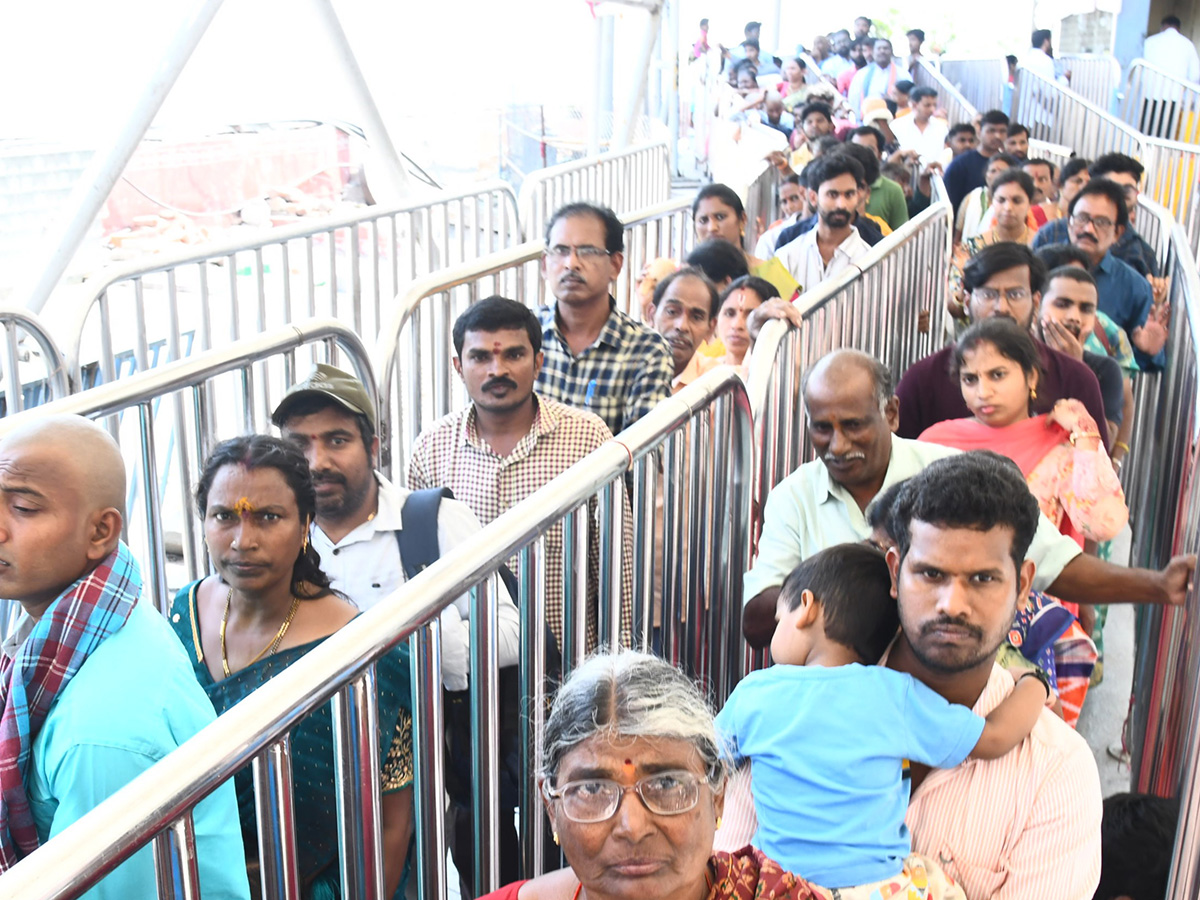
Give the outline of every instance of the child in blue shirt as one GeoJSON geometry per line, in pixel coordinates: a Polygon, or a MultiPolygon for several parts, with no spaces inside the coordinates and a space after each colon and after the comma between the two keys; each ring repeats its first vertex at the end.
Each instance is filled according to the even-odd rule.
{"type": "Polygon", "coordinates": [[[909,675],[875,665],[899,630],[899,616],[884,555],[863,544],[843,544],[824,550],[801,563],[786,579],[777,602],[777,626],[770,649],[776,666],[749,674],[735,689],[716,720],[737,761],[750,759],[758,827],[753,844],[784,867],[825,888],[849,888],[894,878],[901,872],[912,848],[905,821],[910,785],[903,772],[908,759],[937,768],[955,767],[968,758],[1000,758],[1030,734],[1047,698],[1047,689],[1038,679],[1022,677],[1009,697],[984,720],[964,706],[952,704],[909,675]]]}

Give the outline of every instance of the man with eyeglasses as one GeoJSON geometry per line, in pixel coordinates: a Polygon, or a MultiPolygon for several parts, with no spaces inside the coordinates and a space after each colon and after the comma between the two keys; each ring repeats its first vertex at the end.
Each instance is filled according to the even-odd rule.
{"type": "MultiPolygon", "coordinates": [[[[967,297],[966,307],[971,320],[999,316],[1011,318],[1026,329],[1032,329],[1046,275],[1046,266],[1027,246],[1011,242],[1001,242],[984,247],[963,267],[963,286],[967,297]]],[[[902,437],[915,439],[926,429],[940,421],[970,416],[958,383],[948,375],[953,346],[948,346],[912,365],[903,375],[895,391],[900,403],[897,433],[902,437]]],[[[1095,422],[1106,421],[1105,409],[1098,381],[1091,369],[1081,361],[1048,346],[1035,337],[1043,371],[1034,402],[1035,413],[1049,412],[1058,400],[1069,398],[1082,401],[1095,422]]]]}
{"type": "Polygon", "coordinates": [[[1165,299],[1156,303],[1152,284],[1129,265],[1116,257],[1112,251],[1114,244],[1130,225],[1123,186],[1107,178],[1099,178],[1089,182],[1076,196],[1069,206],[1068,229],[1070,242],[1088,256],[1091,273],[1097,284],[1100,309],[1126,331],[1134,347],[1136,362],[1145,371],[1160,371],[1166,364],[1165,347],[1168,336],[1170,309],[1165,299]]]}
{"type": "Polygon", "coordinates": [[[547,227],[542,273],[557,302],[536,311],[543,329],[543,364],[537,378],[538,394],[597,414],[615,435],[636,421],[669,395],[673,366],[670,348],[658,333],[618,310],[610,289],[623,264],[623,225],[610,209],[587,203],[574,203],[556,210],[547,227]]]}

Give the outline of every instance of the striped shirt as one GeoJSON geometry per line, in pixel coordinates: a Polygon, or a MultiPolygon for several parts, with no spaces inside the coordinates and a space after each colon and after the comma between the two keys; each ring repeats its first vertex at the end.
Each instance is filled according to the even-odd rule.
{"type": "MultiPolygon", "coordinates": [[[[449,486],[457,499],[466,503],[485,526],[610,439],[612,433],[595,414],[570,407],[534,393],[537,409],[532,427],[505,458],[497,455],[477,431],[474,404],[439,420],[419,435],[405,473],[409,489],[449,486]]],[[[547,571],[546,592],[546,621],[562,647],[563,578],[552,574],[562,571],[563,529],[561,522],[551,527],[546,536],[547,571]]],[[[595,501],[590,504],[593,525],[589,530],[588,572],[589,594],[587,631],[589,647],[596,645],[596,594],[599,547],[595,501]]],[[[631,625],[632,571],[632,520],[627,505],[624,517],[625,535],[622,560],[623,632],[631,625]]],[[[515,573],[517,560],[515,556],[508,562],[515,573]]]]}
{"type": "MultiPolygon", "coordinates": [[[[1084,739],[1047,709],[1028,737],[1002,758],[988,761],[969,759],[957,768],[931,771],[912,797],[905,820],[912,834],[912,850],[934,859],[964,890],[967,897],[994,900],[1029,900],[1043,897],[1058,900],[1091,900],[1100,878],[1102,795],[1095,761],[1084,739]]],[[[748,844],[757,829],[748,767],[743,767],[727,784],[722,826],[714,842],[714,851],[748,844]]],[[[994,665],[987,684],[972,710],[982,717],[991,712],[1014,688],[1012,676],[994,665]]]]}
{"type": "Polygon", "coordinates": [[[616,309],[615,299],[610,297],[610,315],[595,342],[578,356],[573,355],[558,323],[555,305],[539,308],[537,313],[543,329],[543,365],[536,384],[539,395],[597,414],[614,434],[634,423],[669,395],[674,366],[672,356],[663,336],[616,309]]]}

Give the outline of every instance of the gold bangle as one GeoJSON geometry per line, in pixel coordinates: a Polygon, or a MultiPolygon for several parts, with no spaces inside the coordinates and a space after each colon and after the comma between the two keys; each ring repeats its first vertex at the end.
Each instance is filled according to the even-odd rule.
{"type": "Polygon", "coordinates": [[[1114,449],[1123,449],[1127,455],[1131,450],[1130,446],[1126,443],[1122,441],[1117,441],[1113,445],[1114,449]]]}
{"type": "Polygon", "coordinates": [[[1100,439],[1101,435],[1097,432],[1072,432],[1069,437],[1070,442],[1072,445],[1076,445],[1077,440],[1083,438],[1088,438],[1090,437],[1100,439]]]}

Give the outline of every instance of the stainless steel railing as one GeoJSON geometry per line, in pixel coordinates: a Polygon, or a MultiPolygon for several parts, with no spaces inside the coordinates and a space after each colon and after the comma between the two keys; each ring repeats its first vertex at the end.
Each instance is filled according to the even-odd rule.
{"type": "Polygon", "coordinates": [[[1048,161],[1054,164],[1057,172],[1074,155],[1074,148],[1037,139],[1030,139],[1028,153],[1029,159],[1039,159],[1048,161]]]}
{"type": "Polygon", "coordinates": [[[979,111],[1004,109],[1004,87],[1008,79],[1008,67],[1005,58],[983,59],[960,59],[943,57],[938,64],[944,79],[958,90],[970,106],[979,111]]]}
{"type": "Polygon", "coordinates": [[[540,240],[554,211],[567,203],[584,200],[604,205],[622,214],[670,199],[671,183],[671,165],[667,143],[658,142],[582,159],[536,171],[527,176],[521,185],[519,207],[523,233],[528,240],[540,240]]]}
{"type": "Polygon", "coordinates": [[[1131,63],[1124,85],[1120,106],[1120,118],[1147,136],[1195,144],[1200,138],[1200,84],[1182,80],[1150,62],[1139,58],[1131,63]]]}
{"type": "Polygon", "coordinates": [[[803,309],[804,325],[797,329],[775,320],[764,326],[754,348],[750,370],[749,391],[759,449],[755,497],[761,508],[770,490],[810,456],[801,390],[802,373],[821,356],[835,348],[852,347],[871,354],[888,365],[897,376],[913,363],[944,345],[953,214],[940,179],[935,177],[933,204],[859,258],[850,270],[805,292],[795,302],[803,309]],[[925,330],[919,328],[922,317],[928,320],[925,330]]]}
{"type": "Polygon", "coordinates": [[[67,364],[45,325],[37,316],[25,309],[11,308],[0,308],[0,325],[3,329],[3,345],[0,349],[0,387],[3,397],[3,415],[9,415],[70,394],[70,386],[67,364]]]}
{"type": "Polygon", "coordinates": [[[1113,107],[1114,98],[1121,81],[1121,64],[1112,54],[1073,54],[1056,57],[1057,68],[1070,72],[1070,88],[1085,99],[1106,111],[1113,107]]]}
{"type": "MultiPolygon", "coordinates": [[[[501,814],[496,791],[497,745],[494,737],[496,668],[494,568],[518,553],[522,636],[523,755],[519,817],[527,874],[541,871],[543,814],[532,773],[547,709],[542,630],[547,577],[580,586],[580,552],[593,528],[600,536],[601,637],[617,636],[614,586],[620,583],[619,521],[631,513],[636,527],[634,643],[649,644],[651,619],[649,583],[656,569],[654,539],[659,523],[668,537],[663,576],[674,595],[687,598],[687,608],[663,617],[662,645],[668,658],[688,667],[723,701],[740,675],[741,574],[748,562],[753,443],[750,408],[743,384],[732,369],[711,371],[519,504],[323,643],[1,877],[0,900],[63,900],[78,896],[140,847],[155,843],[161,897],[197,897],[194,884],[178,884],[176,873],[194,865],[194,845],[187,841],[194,805],[246,764],[254,765],[260,821],[272,824],[259,849],[294,859],[294,833],[279,826],[274,810],[291,808],[292,790],[286,734],[297,722],[330,701],[345,738],[334,747],[342,773],[358,773],[357,784],[379,785],[379,754],[372,752],[373,661],[410,635],[412,643],[419,897],[440,900],[446,896],[441,687],[437,613],[465,591],[473,591],[471,687],[477,712],[474,739],[477,890],[492,890],[498,874],[495,843],[487,839],[501,814]],[[565,542],[561,571],[547,571],[544,533],[561,522],[577,540],[565,542]],[[665,496],[663,522],[656,523],[654,498],[659,489],[665,496]],[[624,499],[626,478],[634,485],[632,507],[624,499]]],[[[378,790],[358,793],[339,791],[343,871],[353,867],[361,884],[347,896],[381,897],[380,842],[364,840],[378,830],[378,790]]],[[[184,382],[162,370],[141,375],[139,398],[151,398],[184,382]]],[[[280,880],[264,884],[265,897],[282,896],[280,880]]],[[[569,669],[579,658],[568,651],[564,664],[569,669]]]]}
{"type": "Polygon", "coordinates": [[[972,123],[978,109],[990,109],[999,107],[977,107],[971,103],[963,93],[951,80],[945,70],[936,68],[929,60],[921,58],[914,72],[914,83],[919,86],[932,88],[938,92],[938,106],[946,110],[948,123],[952,125],[965,122],[972,123]]]}
{"type": "Polygon", "coordinates": [[[350,324],[357,333],[373,340],[391,298],[413,278],[520,243],[515,194],[504,182],[488,182],[460,192],[388,208],[370,207],[327,220],[255,232],[253,236],[107,269],[62,298],[68,303],[65,338],[73,386],[77,390],[209,349],[295,321],[327,315],[350,324]]]}
{"type": "MultiPolygon", "coordinates": [[[[453,352],[450,336],[454,319],[477,300],[497,293],[536,308],[552,300],[544,286],[541,265],[544,244],[540,237],[516,247],[415,280],[393,305],[389,318],[381,332],[374,355],[381,392],[381,428],[385,471],[402,472],[419,431],[437,419],[468,401],[450,363],[453,352]]],[[[639,320],[641,315],[633,288],[645,261],[654,256],[671,256],[680,261],[693,243],[689,198],[675,198],[624,216],[627,259],[613,289],[621,309],[639,320]]]]}
{"type": "Polygon", "coordinates": [[[297,377],[297,352],[353,369],[373,393],[375,382],[364,343],[348,327],[332,319],[313,319],[283,327],[82,392],[0,420],[0,437],[34,417],[49,414],[76,414],[105,420],[122,447],[130,473],[126,538],[146,573],[149,593],[164,611],[172,598],[168,585],[168,539],[191,581],[207,572],[206,553],[191,505],[199,466],[221,435],[268,431],[270,411],[297,377]],[[160,408],[167,402],[169,415],[160,408]]]}

